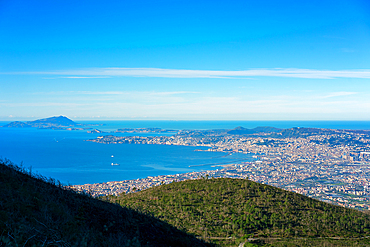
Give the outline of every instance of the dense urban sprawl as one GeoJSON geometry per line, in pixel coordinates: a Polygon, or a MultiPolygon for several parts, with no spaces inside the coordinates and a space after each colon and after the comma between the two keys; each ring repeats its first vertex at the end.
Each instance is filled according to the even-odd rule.
{"type": "Polygon", "coordinates": [[[263,128],[253,133],[246,133],[248,129],[239,128],[232,130],[194,131],[190,130],[180,131],[174,136],[129,136],[119,137],[111,135],[99,137],[90,141],[109,144],[148,144],[169,145],[202,146],[208,147],[207,151],[228,152],[232,154],[236,152],[251,153],[258,159],[254,161],[224,166],[216,170],[145,178],[141,179],[94,184],[78,185],[74,186],[75,189],[90,193],[94,196],[125,193],[129,193],[159,185],[187,179],[196,179],[210,177],[222,177],[247,178],[254,181],[279,187],[338,205],[361,209],[370,209],[370,141],[369,132],[363,131],[295,128],[283,130],[263,128]]]}

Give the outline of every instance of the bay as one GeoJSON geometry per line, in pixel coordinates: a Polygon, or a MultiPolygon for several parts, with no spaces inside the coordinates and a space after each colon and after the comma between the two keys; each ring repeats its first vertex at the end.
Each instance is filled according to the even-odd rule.
{"type": "MultiPolygon", "coordinates": [[[[103,134],[90,134],[85,131],[74,131],[26,128],[0,128],[0,157],[8,159],[17,164],[21,164],[36,173],[59,180],[65,184],[79,184],[94,183],[142,178],[149,176],[165,175],[197,171],[216,169],[215,164],[223,164],[236,163],[253,159],[251,154],[239,154],[227,155],[217,152],[199,152],[194,150],[202,147],[154,145],[116,144],[102,144],[84,141],[98,137],[103,134]],[[112,163],[120,165],[111,166],[112,163]]],[[[86,124],[91,123],[104,125],[93,127],[105,131],[113,131],[119,128],[158,128],[179,130],[184,129],[230,129],[240,126],[247,128],[252,128],[260,126],[270,126],[280,128],[307,127],[343,129],[370,129],[370,121],[75,121],[86,124]]],[[[156,134],[132,133],[127,134],[122,133],[114,135],[171,135],[174,133],[156,134]]],[[[0,122],[1,127],[9,122],[0,122]]]]}
{"type": "MultiPolygon", "coordinates": [[[[251,155],[243,154],[226,155],[218,152],[199,152],[194,149],[203,149],[200,147],[133,144],[102,144],[84,141],[88,139],[96,138],[99,134],[89,134],[84,131],[74,131],[26,128],[0,128],[0,156],[22,166],[46,177],[51,177],[60,181],[64,184],[86,184],[142,178],[150,176],[165,175],[207,170],[218,169],[213,165],[233,163],[252,159],[251,155]],[[112,167],[111,163],[118,164],[112,167]]],[[[140,133],[130,133],[130,135],[149,135],[140,133]]]]}
{"type": "Polygon", "coordinates": [[[193,130],[220,129],[232,129],[240,126],[246,128],[253,128],[261,126],[267,126],[279,128],[290,128],[296,127],[317,128],[340,129],[361,130],[370,130],[370,121],[320,121],[316,120],[310,121],[281,121],[283,120],[275,121],[229,121],[231,120],[217,121],[210,120],[202,121],[187,121],[183,120],[179,121],[159,120],[133,120],[119,121],[111,120],[109,121],[76,121],[78,122],[85,123],[106,124],[103,126],[97,126],[96,128],[104,130],[111,131],[121,128],[158,128],[180,130],[186,129],[193,130]]]}

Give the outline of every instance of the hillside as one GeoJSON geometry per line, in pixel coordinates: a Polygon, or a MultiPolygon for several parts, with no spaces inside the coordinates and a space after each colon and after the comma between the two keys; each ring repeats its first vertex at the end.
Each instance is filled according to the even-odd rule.
{"type": "Polygon", "coordinates": [[[107,200],[135,209],[142,212],[150,213],[176,227],[187,232],[224,246],[235,246],[249,238],[255,238],[255,243],[262,245],[269,243],[274,245],[297,244],[291,246],[370,246],[370,241],[363,237],[370,235],[370,216],[359,211],[336,206],[312,199],[302,195],[290,192],[270,186],[256,183],[248,180],[220,178],[222,179],[212,179],[190,180],[182,182],[178,182],[149,189],[136,193],[118,196],[108,196],[107,200]]]}
{"type": "Polygon", "coordinates": [[[244,128],[240,126],[228,131],[227,133],[229,134],[236,135],[246,135],[258,133],[270,133],[281,132],[282,130],[277,128],[271,127],[258,127],[251,129],[244,128]]]}
{"type": "Polygon", "coordinates": [[[24,170],[6,161],[0,161],[0,246],[190,246],[211,246],[153,217],[125,208],[65,189],[57,182],[51,179],[46,179],[40,176],[31,176],[24,170]]]}
{"type": "Polygon", "coordinates": [[[370,216],[359,211],[331,205],[305,196],[243,179],[202,179],[177,182],[126,195],[104,197],[100,200],[66,189],[60,184],[52,179],[47,179],[39,175],[30,175],[27,171],[8,162],[0,161],[0,246],[216,246],[237,246],[241,243],[248,246],[370,246],[370,216]],[[198,240],[196,236],[203,239],[209,243],[198,240]]]}
{"type": "Polygon", "coordinates": [[[58,117],[53,117],[35,120],[33,121],[22,122],[16,121],[17,122],[12,122],[3,126],[4,127],[12,127],[23,128],[27,127],[46,128],[60,128],[77,127],[84,126],[81,124],[79,124],[64,116],[56,116],[58,117]]]}
{"type": "Polygon", "coordinates": [[[28,122],[26,123],[34,127],[73,127],[82,125],[80,124],[79,124],[64,116],[60,116],[56,117],[52,117],[28,122]]]}

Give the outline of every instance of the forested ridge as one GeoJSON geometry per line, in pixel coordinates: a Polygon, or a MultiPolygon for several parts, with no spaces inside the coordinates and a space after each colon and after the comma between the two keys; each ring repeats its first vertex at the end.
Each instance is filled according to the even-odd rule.
{"type": "Polygon", "coordinates": [[[243,179],[230,179],[224,178],[191,180],[163,185],[135,193],[125,195],[104,197],[99,199],[67,189],[57,181],[37,175],[31,174],[26,170],[7,161],[0,161],[0,246],[236,246],[243,244],[247,246],[370,246],[370,216],[366,213],[329,204],[277,188],[243,179]]]}
{"type": "Polygon", "coordinates": [[[366,246],[370,244],[366,239],[370,232],[370,216],[360,211],[332,205],[295,193],[243,179],[217,178],[219,179],[207,179],[191,180],[173,183],[156,187],[139,192],[125,195],[105,197],[106,200],[155,216],[182,230],[211,242],[226,246],[240,243],[249,238],[260,239],[256,243],[262,245],[269,243],[271,239],[278,239],[286,241],[303,243],[302,238],[305,242],[319,239],[318,245],[335,246],[329,244],[334,238],[339,246],[347,246],[353,244],[357,246],[366,246]],[[365,245],[356,245],[357,242],[365,245]],[[340,245],[341,241],[345,245],[340,245]]]}
{"type": "Polygon", "coordinates": [[[190,247],[197,246],[212,246],[154,217],[93,198],[86,194],[81,194],[67,189],[57,181],[37,175],[32,175],[25,169],[15,165],[8,161],[0,161],[0,246],[8,247],[29,246],[51,246],[56,247],[61,246],[70,247],[74,246],[78,247],[121,246],[125,247],[146,246],[186,246],[190,247]]]}

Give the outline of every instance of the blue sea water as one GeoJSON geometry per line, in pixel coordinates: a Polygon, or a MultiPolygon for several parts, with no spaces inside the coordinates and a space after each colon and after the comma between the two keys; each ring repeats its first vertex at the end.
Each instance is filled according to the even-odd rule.
{"type": "Polygon", "coordinates": [[[305,127],[316,128],[345,129],[357,130],[356,129],[370,130],[370,121],[210,121],[183,121],[185,120],[177,121],[165,121],[155,120],[151,121],[143,120],[133,120],[131,121],[78,121],[86,124],[90,123],[105,124],[105,126],[97,126],[98,129],[110,131],[120,128],[153,128],[155,127],[165,129],[173,129],[177,130],[188,129],[232,129],[239,126],[246,128],[254,128],[260,126],[269,126],[279,128],[305,127]]]}
{"type": "MultiPolygon", "coordinates": [[[[214,165],[219,164],[235,163],[254,159],[248,154],[239,154],[227,155],[217,152],[199,152],[194,150],[200,147],[170,146],[160,145],[110,144],[102,144],[84,141],[103,134],[90,134],[85,131],[74,131],[26,128],[0,128],[0,157],[8,159],[17,164],[22,164],[25,168],[29,168],[36,173],[59,180],[65,184],[82,184],[142,178],[149,176],[164,175],[206,170],[217,169],[214,165]],[[121,164],[113,167],[111,163],[121,164]]],[[[335,128],[340,129],[370,129],[370,122],[360,121],[274,121],[85,121],[84,124],[92,123],[105,125],[93,127],[106,131],[111,131],[121,128],[150,128],[154,127],[177,130],[184,129],[230,129],[240,126],[247,128],[253,128],[259,126],[271,126],[280,128],[301,127],[335,128]]],[[[118,135],[150,135],[141,133],[131,134],[122,134],[118,135]]],[[[9,122],[0,122],[0,126],[4,125],[9,122]]],[[[173,133],[165,133],[170,136],[173,133]]]]}

